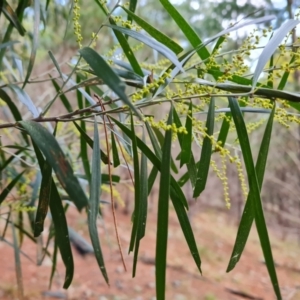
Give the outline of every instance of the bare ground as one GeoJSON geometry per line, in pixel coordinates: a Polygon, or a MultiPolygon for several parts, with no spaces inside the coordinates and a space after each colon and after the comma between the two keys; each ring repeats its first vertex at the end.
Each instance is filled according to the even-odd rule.
{"type": "MultiPolygon", "coordinates": [[[[237,228],[234,220],[227,213],[206,209],[199,212],[194,212],[191,221],[201,256],[203,275],[199,274],[190,254],[174,212],[170,211],[168,255],[167,282],[167,299],[183,300],[190,299],[214,300],[218,299],[231,300],[254,299],[275,299],[274,293],[270,281],[263,259],[257,234],[254,227],[241,260],[232,272],[226,274],[226,269],[233,245],[237,228]]],[[[154,210],[149,213],[146,237],[142,240],[136,278],[131,279],[132,261],[133,254],[127,255],[131,227],[130,216],[118,212],[118,228],[128,272],[124,271],[118,250],[110,209],[107,206],[104,210],[105,228],[100,224],[99,229],[108,272],[110,280],[110,286],[106,285],[93,255],[81,256],[74,249],[75,275],[71,287],[66,291],[62,289],[64,274],[64,266],[59,258],[58,270],[50,291],[48,286],[51,269],[51,262],[49,258],[45,259],[42,266],[38,266],[22,255],[22,270],[25,299],[59,299],[58,297],[67,299],[116,300],[127,299],[146,300],[155,299],[155,270],[154,265],[156,222],[156,214],[154,210]]],[[[271,229],[271,239],[281,290],[285,300],[300,299],[300,274],[299,247],[295,240],[281,241],[271,229]]],[[[15,273],[13,249],[1,241],[0,246],[0,299],[4,300],[19,299],[15,273]]],[[[88,237],[84,213],[80,214],[73,209],[68,212],[68,218],[71,225],[80,231],[83,236],[88,237]]],[[[21,249],[34,260],[36,260],[36,246],[29,240],[25,238],[21,249]]]]}

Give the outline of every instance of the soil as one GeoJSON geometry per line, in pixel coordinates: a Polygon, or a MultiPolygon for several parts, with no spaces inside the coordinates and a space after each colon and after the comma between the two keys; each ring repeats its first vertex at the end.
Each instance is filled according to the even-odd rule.
{"type": "MultiPolygon", "coordinates": [[[[233,271],[226,273],[226,269],[231,253],[237,229],[235,220],[226,212],[205,209],[200,211],[194,211],[191,220],[202,261],[202,276],[198,271],[187,246],[174,212],[170,211],[168,250],[167,285],[166,299],[183,300],[187,299],[222,300],[262,299],[269,300],[275,299],[273,289],[265,266],[259,241],[255,228],[253,228],[241,260],[233,271]]],[[[24,299],[28,300],[43,299],[57,299],[124,300],[128,299],[143,300],[155,299],[155,269],[154,265],[156,224],[156,213],[153,209],[148,216],[146,237],[141,241],[136,278],[131,278],[133,253],[127,254],[128,250],[131,227],[130,217],[117,210],[118,229],[127,268],[125,272],[121,260],[109,206],[104,211],[105,226],[99,222],[99,232],[110,282],[109,287],[104,281],[93,254],[82,256],[74,248],[75,273],[73,281],[68,290],[63,290],[64,268],[62,261],[58,255],[58,268],[50,290],[49,281],[52,264],[50,258],[45,258],[42,265],[38,267],[35,262],[37,254],[36,245],[25,237],[21,248],[32,260],[22,255],[21,260],[24,291],[24,299]]],[[[296,241],[291,240],[281,241],[274,231],[270,230],[270,234],[274,258],[276,263],[279,282],[284,300],[300,299],[300,274],[299,247],[296,241]]],[[[16,280],[13,248],[6,243],[0,242],[0,299],[5,300],[20,299],[16,280]]],[[[88,235],[85,214],[80,214],[72,208],[67,214],[70,225],[88,240],[88,235]]],[[[54,245],[50,245],[50,252],[54,245]]]]}

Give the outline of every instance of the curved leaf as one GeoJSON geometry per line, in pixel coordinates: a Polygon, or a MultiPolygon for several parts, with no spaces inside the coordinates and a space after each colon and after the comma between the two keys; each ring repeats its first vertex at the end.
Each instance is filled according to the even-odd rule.
{"type": "Polygon", "coordinates": [[[35,122],[31,121],[21,121],[20,124],[24,127],[38,147],[42,151],[46,158],[49,163],[55,172],[59,181],[79,210],[86,206],[88,202],[87,198],[80,185],[77,178],[76,178],[70,165],[54,136],[41,125],[35,122]]]}
{"type": "Polygon", "coordinates": [[[31,113],[34,118],[37,118],[39,115],[38,109],[36,107],[27,93],[17,85],[12,84],[8,86],[17,94],[20,101],[20,102],[24,104],[31,113]]]}
{"type": "Polygon", "coordinates": [[[90,66],[98,77],[102,79],[105,84],[110,87],[112,91],[116,93],[126,105],[127,105],[134,111],[137,116],[140,116],[140,114],[132,103],[127,97],[125,90],[125,86],[119,77],[111,68],[103,58],[96,52],[92,48],[85,47],[79,51],[82,56],[90,66]]]}
{"type": "Polygon", "coordinates": [[[263,50],[259,57],[256,68],[254,72],[252,83],[252,88],[254,89],[257,83],[259,77],[264,67],[268,61],[274,53],[279,45],[283,39],[288,33],[290,31],[300,23],[300,21],[298,20],[288,20],[287,22],[283,24],[273,36],[263,50]]]}
{"type": "Polygon", "coordinates": [[[24,36],[26,32],[25,28],[23,26],[19,20],[17,15],[13,10],[11,6],[4,0],[3,3],[2,10],[6,17],[13,25],[18,31],[21,36],[24,36]]]}
{"type": "MultiPolygon", "coordinates": [[[[50,285],[51,284],[55,269],[56,261],[56,244],[58,245],[61,255],[64,264],[66,268],[65,280],[63,288],[67,289],[69,287],[72,281],[74,273],[74,263],[71,248],[65,212],[61,199],[54,181],[52,178],[51,182],[50,193],[50,199],[49,204],[51,215],[53,221],[55,232],[55,241],[53,257],[53,263],[50,281],[50,285]]],[[[45,160],[39,148],[37,143],[33,140],[33,145],[36,155],[41,171],[46,173],[42,175],[47,177],[51,168],[47,160],[45,160]]]]}
{"type": "Polygon", "coordinates": [[[184,70],[177,57],[175,53],[168,48],[163,44],[155,40],[151,37],[133,30],[117,26],[111,25],[106,25],[109,27],[115,30],[117,30],[133,38],[142,42],[148,46],[152,49],[154,49],[167,58],[176,66],[183,72],[184,72],[184,70]]]}

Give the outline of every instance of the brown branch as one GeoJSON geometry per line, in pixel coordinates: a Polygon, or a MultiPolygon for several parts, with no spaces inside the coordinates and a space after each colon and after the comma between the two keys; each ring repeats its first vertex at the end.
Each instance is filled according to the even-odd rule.
{"type": "MultiPolygon", "coordinates": [[[[123,254],[119,235],[118,231],[117,218],[116,220],[115,206],[113,194],[112,181],[112,176],[110,160],[110,151],[108,145],[108,138],[106,124],[104,119],[103,121],[104,127],[105,137],[107,148],[108,166],[108,170],[110,181],[110,187],[111,201],[111,205],[113,216],[115,231],[118,245],[122,261],[125,271],[127,271],[126,265],[123,254]]],[[[103,111],[105,111],[105,108],[100,98],[98,96],[97,99],[103,111]]]]}

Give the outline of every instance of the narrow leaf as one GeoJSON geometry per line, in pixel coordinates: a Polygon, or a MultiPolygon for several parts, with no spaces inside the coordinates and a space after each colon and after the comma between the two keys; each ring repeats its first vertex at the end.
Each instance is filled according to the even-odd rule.
{"type": "Polygon", "coordinates": [[[34,118],[37,118],[39,115],[39,113],[36,107],[27,93],[17,85],[12,84],[8,86],[17,94],[19,99],[21,103],[25,105],[26,107],[31,113],[34,118]]]}
{"type": "Polygon", "coordinates": [[[25,171],[24,169],[24,171],[20,173],[5,187],[2,191],[0,195],[0,206],[2,203],[6,198],[17,183],[18,183],[25,171]]]}
{"type": "Polygon", "coordinates": [[[63,261],[66,268],[65,280],[63,288],[67,289],[70,285],[72,281],[74,273],[74,264],[72,252],[70,242],[68,231],[66,218],[64,209],[54,181],[52,179],[51,193],[50,202],[49,206],[55,229],[55,238],[57,242],[61,255],[63,261]]]}
{"type": "Polygon", "coordinates": [[[50,57],[50,59],[51,59],[59,74],[62,80],[63,80],[63,75],[58,63],[53,54],[49,49],[48,53],[50,57]]]}
{"type": "Polygon", "coordinates": [[[130,10],[129,11],[126,7],[122,6],[122,8],[128,15],[130,17],[141,27],[150,35],[159,42],[163,44],[168,48],[174,52],[176,54],[177,54],[183,51],[183,48],[167,36],[160,31],[155,28],[144,20],[135,14],[130,10]]]}
{"type": "MultiPolygon", "coordinates": [[[[94,144],[93,140],[87,135],[84,129],[79,126],[76,122],[73,122],[73,123],[80,133],[84,139],[91,148],[93,148],[93,144],[94,144]]],[[[101,159],[104,164],[108,164],[108,158],[107,154],[105,154],[100,148],[101,159]]]]}
{"type": "Polygon", "coordinates": [[[206,86],[210,86],[219,89],[232,92],[234,97],[234,93],[238,93],[238,94],[242,93],[255,94],[253,95],[263,96],[267,98],[278,98],[294,102],[300,102],[300,97],[299,93],[284,91],[274,89],[264,88],[257,87],[253,92],[250,86],[238,84],[224,83],[217,84],[214,82],[212,82],[198,78],[193,80],[200,84],[206,86]]]}
{"type": "MultiPolygon", "coordinates": [[[[137,234],[138,226],[140,226],[139,222],[140,210],[140,190],[139,159],[138,154],[136,137],[134,125],[134,121],[131,113],[131,121],[132,143],[132,154],[134,170],[134,185],[135,189],[134,194],[134,209],[132,217],[132,221],[133,223],[130,242],[129,248],[129,252],[133,251],[136,239],[137,234]]],[[[133,267],[133,278],[135,274],[135,269],[136,263],[134,260],[133,267]]]]}
{"type": "MultiPolygon", "coordinates": [[[[169,208],[170,185],[170,181],[171,173],[170,175],[171,154],[172,134],[172,130],[167,130],[165,136],[165,140],[162,152],[162,165],[164,166],[161,172],[160,182],[159,186],[158,209],[156,244],[155,264],[156,276],[156,296],[158,300],[162,300],[165,299],[166,281],[167,255],[168,228],[169,208]]],[[[170,110],[167,124],[170,125],[173,123],[173,107],[171,107],[170,110]]]]}
{"type": "Polygon", "coordinates": [[[41,170],[42,175],[42,179],[40,189],[39,200],[35,219],[34,226],[34,237],[38,237],[43,231],[44,227],[44,221],[46,217],[50,200],[51,191],[52,179],[52,169],[48,163],[44,163],[43,170],[41,170]]]}
{"type": "MultiPolygon", "coordinates": [[[[139,237],[142,238],[145,236],[146,223],[147,217],[148,197],[148,182],[147,178],[148,174],[147,165],[147,157],[143,152],[141,155],[141,169],[140,173],[141,179],[140,177],[141,187],[141,205],[140,209],[141,213],[141,228],[140,232],[139,237]]],[[[144,144],[146,142],[145,133],[144,131],[143,133],[143,140],[144,144]]]]}
{"type": "Polygon", "coordinates": [[[184,71],[175,53],[168,48],[163,44],[152,38],[147,35],[140,33],[136,31],[121,27],[112,25],[106,25],[109,27],[115,30],[117,30],[149,46],[150,48],[155,50],[167,58],[176,66],[177,66],[183,73],[184,71]]]}
{"type": "Polygon", "coordinates": [[[15,268],[17,281],[19,297],[21,300],[24,299],[24,292],[23,283],[22,272],[20,254],[20,249],[18,243],[15,227],[13,223],[12,224],[13,243],[14,251],[15,268]]]}
{"type": "MultiPolygon", "coordinates": [[[[153,130],[159,142],[161,148],[163,147],[164,139],[164,137],[160,130],[157,128],[153,128],[153,130]]],[[[176,165],[172,157],[171,158],[171,168],[174,173],[178,174],[178,170],[176,165]]]]}
{"type": "MultiPolygon", "coordinates": [[[[279,90],[283,90],[287,82],[288,78],[290,74],[290,71],[288,70],[286,71],[285,71],[283,75],[282,74],[281,79],[277,88],[279,90]]],[[[291,65],[295,62],[296,58],[296,55],[293,55],[289,63],[289,65],[291,65]]]]}
{"type": "Polygon", "coordinates": [[[205,188],[207,180],[212,150],[212,144],[211,139],[213,136],[215,112],[214,114],[215,106],[215,102],[214,97],[212,97],[210,102],[209,109],[207,117],[206,126],[207,132],[206,130],[206,135],[203,141],[203,147],[202,145],[201,155],[199,163],[197,175],[197,179],[194,190],[193,197],[198,197],[205,188]]]}
{"type": "Polygon", "coordinates": [[[187,243],[193,258],[200,273],[202,273],[201,268],[201,261],[198,249],[188,216],[185,209],[173,188],[171,188],[171,199],[177,215],[179,222],[187,243]]]}
{"type": "MultiPolygon", "coordinates": [[[[183,184],[183,181],[177,181],[180,182],[180,186],[183,186],[188,180],[189,178],[190,180],[193,188],[195,186],[197,178],[197,168],[194,157],[193,153],[191,152],[190,156],[190,160],[186,165],[188,170],[187,175],[188,175],[187,179],[183,184]]],[[[178,128],[182,126],[182,124],[178,115],[175,108],[174,107],[173,114],[174,122],[178,128]]],[[[178,135],[178,138],[181,149],[183,148],[183,137],[182,135],[178,135]]]]}
{"type": "Polygon", "coordinates": [[[9,20],[18,31],[21,36],[24,36],[26,32],[25,28],[23,26],[19,20],[17,15],[13,10],[11,6],[4,0],[3,2],[2,10],[7,19],[9,20]]]}
{"type": "MultiPolygon", "coordinates": [[[[218,138],[217,143],[220,147],[224,147],[224,146],[226,142],[230,127],[231,113],[229,112],[228,111],[225,115],[225,116],[222,123],[218,138]]],[[[215,150],[217,150],[216,148],[215,150]]]]}
{"type": "Polygon", "coordinates": [[[140,114],[132,103],[127,97],[125,90],[125,84],[121,80],[118,75],[114,72],[104,59],[94,50],[90,48],[86,47],[79,51],[82,56],[90,66],[98,77],[102,79],[108,86],[114,92],[120,97],[123,102],[127,105],[134,111],[136,115],[140,117],[140,114]]]}
{"type": "MultiPolygon", "coordinates": [[[[68,231],[67,223],[64,209],[61,199],[54,181],[52,178],[52,180],[50,191],[50,200],[49,205],[55,231],[55,245],[57,242],[61,255],[62,259],[66,269],[65,280],[63,287],[66,289],[69,287],[72,281],[74,273],[74,263],[73,258],[68,231]]],[[[44,167],[48,162],[44,158],[37,144],[32,137],[33,145],[36,155],[41,171],[49,170],[50,166],[44,167]]],[[[46,158],[48,157],[44,154],[46,158]]],[[[52,270],[53,273],[53,267],[52,270]]]]}
{"type": "MultiPolygon", "coordinates": [[[[188,40],[193,47],[195,48],[201,44],[202,44],[202,40],[200,39],[198,35],[189,24],[186,20],[176,9],[168,0],[160,0],[160,2],[171,17],[176,23],[188,40]]],[[[205,48],[207,47],[203,47],[197,51],[197,53],[202,60],[206,60],[210,55],[209,51],[205,48]]]]}
{"type": "Polygon", "coordinates": [[[85,194],[82,189],[79,183],[77,178],[76,178],[70,165],[58,143],[51,133],[48,131],[41,125],[35,122],[29,121],[21,121],[20,124],[24,127],[38,147],[43,153],[56,174],[58,179],[63,187],[72,199],[79,210],[86,206],[88,201],[85,194]]]}
{"type": "Polygon", "coordinates": [[[89,232],[91,240],[94,250],[97,262],[99,266],[103,276],[106,282],[109,283],[109,281],[106,270],[105,266],[102,252],[98,235],[97,224],[97,218],[99,210],[100,191],[101,183],[101,169],[99,141],[98,125],[96,121],[96,117],[95,116],[94,125],[94,143],[92,161],[92,172],[90,192],[90,196],[88,214],[88,222],[89,232]]]}
{"type": "Polygon", "coordinates": [[[266,64],[270,58],[274,53],[281,42],[284,38],[293,28],[297,26],[300,22],[299,20],[287,20],[277,31],[270,40],[264,48],[264,49],[260,55],[257,64],[256,69],[255,69],[252,81],[252,88],[254,89],[256,86],[258,79],[266,64]]]}
{"type": "MultiPolygon", "coordinates": [[[[133,271],[132,276],[135,277],[138,258],[138,254],[139,250],[140,240],[144,237],[145,233],[147,214],[147,205],[148,191],[147,168],[147,158],[142,152],[141,159],[140,182],[140,186],[138,187],[140,190],[140,199],[138,212],[135,211],[135,217],[137,217],[137,227],[135,247],[134,252],[133,267],[133,271]]],[[[143,131],[143,140],[145,143],[145,136],[143,131]]]]}
{"type": "Polygon", "coordinates": [[[182,167],[184,163],[185,164],[189,163],[191,159],[191,155],[192,153],[191,149],[192,145],[192,102],[190,102],[190,104],[188,112],[186,118],[185,129],[186,127],[187,134],[177,134],[183,136],[182,139],[180,159],[180,167],[182,167]]]}
{"type": "Polygon", "coordinates": [[[2,43],[0,45],[0,49],[2,49],[13,45],[17,43],[19,43],[19,41],[8,41],[10,42],[2,43]]]}
{"type": "Polygon", "coordinates": [[[253,161],[250,144],[245,123],[237,101],[237,100],[229,96],[229,104],[231,109],[243,155],[244,160],[248,177],[249,184],[251,196],[250,200],[252,201],[257,229],[262,249],[271,281],[276,295],[278,299],[282,299],[280,291],[273,258],[270,242],[267,229],[262,206],[260,194],[260,187],[258,181],[256,172],[253,161]]]}
{"type": "MultiPolygon", "coordinates": [[[[138,148],[140,149],[142,153],[144,153],[154,166],[160,171],[162,170],[162,167],[160,159],[152,151],[142,140],[137,137],[136,136],[137,144],[138,148]]],[[[174,177],[171,174],[171,185],[174,189],[186,209],[188,209],[188,204],[185,196],[174,177]]],[[[131,139],[133,138],[133,135],[130,129],[129,129],[124,125],[117,120],[112,117],[110,117],[121,130],[131,139]]]]}
{"type": "Polygon", "coordinates": [[[119,154],[118,151],[115,139],[114,134],[115,133],[111,132],[111,140],[112,150],[113,160],[113,164],[114,168],[118,167],[120,164],[119,154]]]}
{"type": "MultiPolygon", "coordinates": [[[[227,268],[227,272],[229,272],[234,269],[234,268],[240,259],[247,241],[252,225],[255,215],[253,206],[252,193],[250,190],[244,209],[238,230],[235,243],[229,263],[227,268]]],[[[276,105],[274,105],[267,124],[265,130],[262,140],[256,164],[256,170],[257,178],[260,189],[262,188],[263,180],[266,166],[270,143],[272,130],[275,111],[276,105]]]]}
{"type": "Polygon", "coordinates": [[[29,59],[29,63],[27,67],[27,72],[22,88],[24,89],[25,86],[29,79],[32,72],[36,56],[36,54],[38,46],[39,35],[40,27],[39,29],[40,23],[40,2],[41,1],[38,0],[34,1],[34,15],[33,34],[33,40],[30,58],[29,59]]]}
{"type": "Polygon", "coordinates": [[[60,93],[60,95],[61,96],[59,96],[62,102],[62,103],[68,112],[72,112],[73,110],[73,109],[69,101],[65,95],[64,93],[61,93],[60,92],[60,87],[56,81],[57,80],[53,79],[51,80],[54,87],[57,93],[60,93]]]}
{"type": "MultiPolygon", "coordinates": [[[[0,172],[1,172],[15,159],[18,155],[24,151],[24,149],[20,149],[17,151],[12,155],[8,158],[5,158],[5,156],[2,157],[2,161],[4,162],[0,163],[0,172]]],[[[1,154],[5,155],[4,154],[4,152],[3,150],[1,154]]]]}

